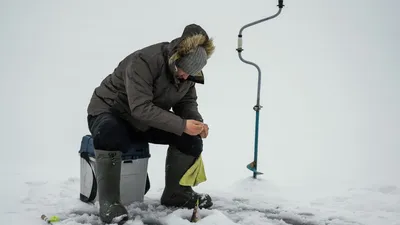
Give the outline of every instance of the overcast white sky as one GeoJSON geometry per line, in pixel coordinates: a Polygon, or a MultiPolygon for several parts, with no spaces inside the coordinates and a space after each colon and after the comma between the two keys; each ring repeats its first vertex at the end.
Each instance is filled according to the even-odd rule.
{"type": "MultiPolygon", "coordinates": [[[[229,172],[237,173],[239,179],[250,174],[243,167],[252,160],[254,123],[254,112],[252,108],[255,103],[257,74],[256,69],[241,62],[236,54],[237,32],[244,24],[277,13],[277,1],[268,0],[242,1],[141,1],[57,1],[44,0],[29,1],[0,1],[1,34],[0,51],[1,138],[3,159],[2,167],[18,167],[17,172],[35,175],[39,171],[45,176],[65,178],[63,174],[78,176],[79,164],[77,153],[81,136],[88,133],[86,122],[86,108],[94,88],[111,72],[121,59],[138,48],[161,41],[168,41],[180,35],[185,25],[195,23],[202,25],[215,40],[216,51],[205,70],[207,84],[198,88],[200,109],[211,128],[209,138],[205,143],[205,157],[210,180],[231,181],[232,176],[223,176],[229,172]]],[[[400,139],[399,62],[400,54],[399,1],[344,0],[328,1],[296,1],[286,0],[282,15],[244,31],[244,57],[259,64],[263,73],[261,102],[264,107],[261,112],[260,131],[260,169],[266,173],[266,178],[279,182],[300,183],[313,182],[394,183],[400,185],[399,177],[400,139]]],[[[153,149],[154,155],[163,150],[153,149]]]]}

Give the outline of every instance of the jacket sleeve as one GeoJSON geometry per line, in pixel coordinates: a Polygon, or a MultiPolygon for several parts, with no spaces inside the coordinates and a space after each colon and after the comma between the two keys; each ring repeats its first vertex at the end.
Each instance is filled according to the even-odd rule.
{"type": "Polygon", "coordinates": [[[196,90],[194,82],[184,97],[173,107],[173,111],[178,115],[186,119],[194,119],[203,122],[203,119],[201,115],[198,110],[197,95],[196,90]]]}
{"type": "Polygon", "coordinates": [[[143,61],[138,55],[128,68],[125,77],[125,83],[128,101],[132,117],[141,122],[149,126],[179,135],[183,133],[187,122],[182,118],[169,111],[163,109],[153,104],[153,77],[150,69],[145,61],[143,61]]]}

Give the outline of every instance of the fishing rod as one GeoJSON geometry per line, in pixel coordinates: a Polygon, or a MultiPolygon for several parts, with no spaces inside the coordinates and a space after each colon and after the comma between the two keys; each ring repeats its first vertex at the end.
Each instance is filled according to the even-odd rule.
{"type": "Polygon", "coordinates": [[[278,0],[278,5],[277,5],[279,9],[277,13],[269,17],[264,18],[247,24],[242,27],[239,32],[238,37],[238,45],[237,49],[238,55],[241,61],[247,64],[253,65],[257,69],[258,73],[257,96],[256,105],[252,108],[256,111],[255,128],[254,151],[254,157],[253,161],[249,164],[247,166],[248,169],[253,172],[253,179],[260,175],[264,173],[257,171],[258,157],[258,145],[259,123],[259,113],[262,107],[260,104],[260,100],[261,78],[261,70],[259,66],[255,63],[244,59],[242,55],[243,47],[243,37],[242,32],[247,28],[274,18],[278,16],[281,12],[283,7],[284,7],[283,0],[278,0]]]}

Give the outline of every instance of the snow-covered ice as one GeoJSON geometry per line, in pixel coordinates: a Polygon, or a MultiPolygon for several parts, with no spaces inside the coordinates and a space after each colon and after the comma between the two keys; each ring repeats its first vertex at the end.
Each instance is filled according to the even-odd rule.
{"type": "MultiPolygon", "coordinates": [[[[393,186],[384,186],[359,189],[350,189],[336,195],[328,196],[322,196],[308,200],[288,197],[294,193],[301,194],[303,190],[292,190],[286,187],[276,187],[264,179],[254,180],[250,177],[236,182],[229,190],[221,190],[217,188],[207,191],[215,196],[215,209],[209,210],[200,210],[201,220],[197,223],[206,225],[217,224],[240,224],[244,225],[257,224],[266,224],[321,225],[325,224],[336,225],[359,225],[388,224],[395,225],[400,224],[400,188],[393,186]]],[[[9,196],[17,203],[12,204],[3,212],[2,221],[14,224],[40,224],[40,215],[44,214],[48,216],[55,215],[59,216],[61,220],[58,224],[78,225],[85,224],[101,224],[97,214],[97,204],[91,206],[78,200],[79,182],[79,177],[72,177],[63,181],[36,180],[13,182],[17,186],[13,193],[19,193],[19,195],[9,196]]],[[[129,215],[136,219],[128,221],[127,225],[138,224],[192,224],[188,221],[193,211],[185,209],[167,209],[159,204],[158,199],[161,194],[161,189],[150,191],[144,203],[135,203],[128,206],[129,215]]]]}
{"type": "MultiPolygon", "coordinates": [[[[100,224],[97,214],[97,205],[88,205],[79,201],[79,147],[82,136],[88,134],[86,119],[86,108],[94,87],[111,72],[119,61],[134,50],[145,45],[174,38],[181,33],[183,27],[190,23],[199,23],[214,37],[217,48],[205,69],[206,83],[198,86],[199,108],[210,128],[210,135],[204,142],[204,159],[208,180],[195,189],[209,194],[214,198],[214,210],[200,210],[201,219],[197,224],[284,225],[400,225],[400,116],[400,63],[400,50],[399,1],[346,0],[326,1],[303,0],[299,1],[285,0],[285,8],[277,18],[245,30],[243,38],[244,57],[257,63],[262,71],[262,78],[259,156],[259,169],[265,174],[254,181],[245,166],[252,161],[255,116],[252,108],[255,103],[257,78],[255,69],[241,62],[236,53],[238,31],[244,24],[274,14],[277,10],[277,1],[219,1],[203,0],[200,5],[181,0],[153,2],[147,1],[89,1],[12,0],[0,2],[1,31],[0,54],[0,97],[2,105],[0,120],[1,161],[0,166],[0,224],[19,225],[45,224],[40,218],[41,214],[59,216],[62,220],[59,225],[100,224]]],[[[158,204],[164,183],[165,147],[152,145],[149,166],[151,188],[143,203],[128,206],[129,213],[134,219],[126,224],[187,224],[192,211],[166,209],[158,204]]]]}

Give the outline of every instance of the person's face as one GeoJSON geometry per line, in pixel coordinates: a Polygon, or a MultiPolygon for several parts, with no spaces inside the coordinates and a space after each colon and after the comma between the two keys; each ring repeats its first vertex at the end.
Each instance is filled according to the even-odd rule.
{"type": "Polygon", "coordinates": [[[177,68],[177,77],[180,79],[186,80],[189,76],[189,74],[188,74],[181,69],[182,68],[177,68]]]}

